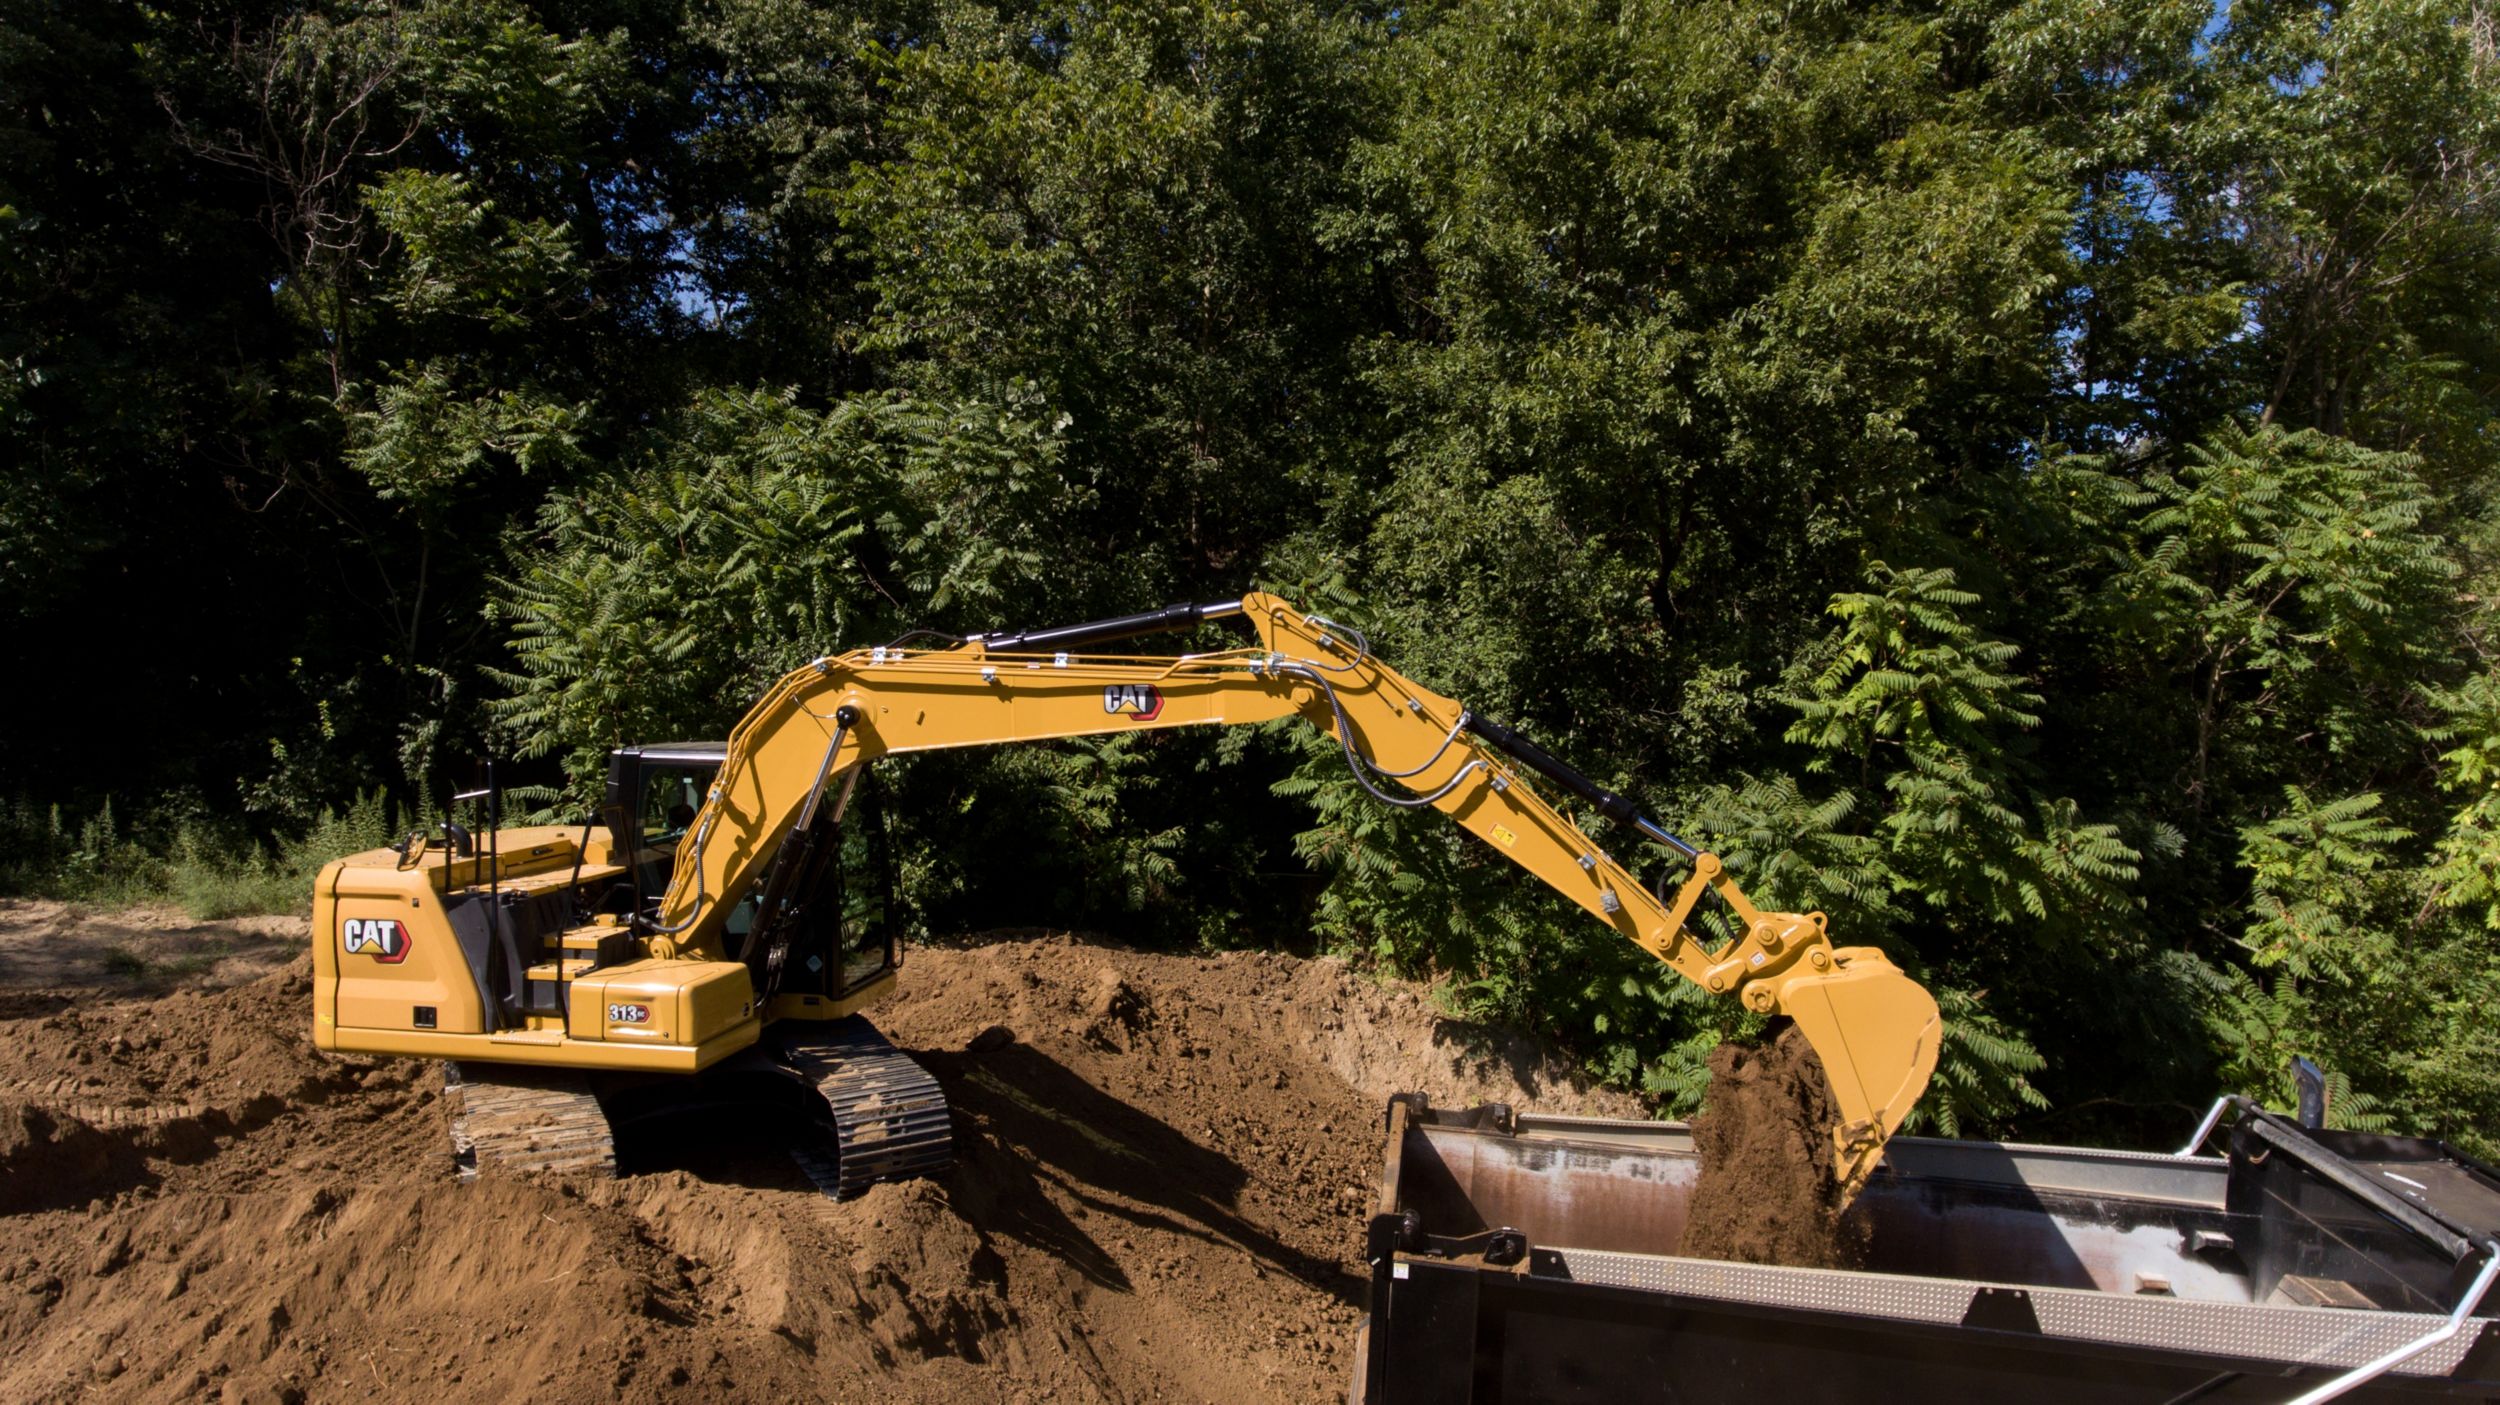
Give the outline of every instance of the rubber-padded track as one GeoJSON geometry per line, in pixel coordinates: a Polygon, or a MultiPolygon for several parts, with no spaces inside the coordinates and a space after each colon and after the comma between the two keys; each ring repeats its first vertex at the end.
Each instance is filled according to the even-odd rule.
{"type": "Polygon", "coordinates": [[[444,1091],[452,1115],[451,1134],[456,1168],[462,1180],[474,1180],[480,1171],[519,1172],[541,1171],[609,1177],[616,1174],[614,1142],[607,1118],[585,1075],[521,1066],[447,1062],[444,1091]]]}
{"type": "Polygon", "coordinates": [[[837,1198],[849,1198],[877,1182],[941,1176],[952,1166],[951,1119],[941,1086],[924,1068],[891,1043],[864,1017],[852,1016],[839,1021],[789,1030],[781,1036],[781,1065],[814,1087],[830,1114],[836,1135],[836,1154],[828,1158],[822,1151],[795,1151],[793,1158],[820,1189],[837,1198]]]}

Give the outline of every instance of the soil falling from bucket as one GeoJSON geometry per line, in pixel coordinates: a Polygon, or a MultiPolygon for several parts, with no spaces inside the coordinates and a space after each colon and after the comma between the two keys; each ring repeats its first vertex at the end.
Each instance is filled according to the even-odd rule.
{"type": "Polygon", "coordinates": [[[1805,1267],[1857,1267],[1865,1259],[1866,1231],[1862,1218],[1845,1215],[1829,1129],[1837,1122],[1837,1110],[1819,1059],[1801,1031],[1790,1025],[1765,1047],[1723,1044],[1710,1055],[1711,1080],[1702,1111],[1691,1123],[1702,1166],[1679,1251],[1684,1256],[1805,1267]]]}

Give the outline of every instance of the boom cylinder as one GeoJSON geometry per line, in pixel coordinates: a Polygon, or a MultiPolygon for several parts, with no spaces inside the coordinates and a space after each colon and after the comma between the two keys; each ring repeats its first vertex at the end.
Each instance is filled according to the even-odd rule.
{"type": "Polygon", "coordinates": [[[1200,604],[1188,603],[1171,605],[1158,610],[1070,625],[1023,631],[975,636],[988,652],[1064,652],[1118,640],[1191,628],[1203,621],[1237,616],[1242,613],[1242,600],[1200,604]]]}

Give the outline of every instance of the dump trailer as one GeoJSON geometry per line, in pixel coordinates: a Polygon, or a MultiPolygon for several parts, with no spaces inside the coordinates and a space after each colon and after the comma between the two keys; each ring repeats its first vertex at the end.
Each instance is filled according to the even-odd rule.
{"type": "Polygon", "coordinates": [[[2486,1294],[2500,1268],[2500,1178],[2441,1142],[2321,1130],[2227,1098],[2177,1155],[1894,1136],[1851,1212],[1867,1217],[1867,1260],[1853,1271],[1679,1258],[1698,1160],[1684,1125],[1525,1114],[1497,1104],[1458,1112],[1403,1094],[1389,1104],[1386,1169],[1366,1236],[1372,1276],[1352,1395],[1356,1405],[1773,1401],[2069,1402],[2500,1399],[2500,1293],[2486,1294]]]}

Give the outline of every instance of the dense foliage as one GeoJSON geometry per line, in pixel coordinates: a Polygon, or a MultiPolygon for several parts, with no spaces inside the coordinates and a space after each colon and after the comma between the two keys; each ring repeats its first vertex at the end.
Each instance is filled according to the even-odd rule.
{"type": "MultiPolygon", "coordinates": [[[[1845,940],[1882,944],[1941,994],[1956,1031],[1929,1115],[1948,1130],[2157,1137],[2220,1087],[2282,1098],[2293,1053],[2334,1068],[2341,1120],[2500,1143],[2500,662],[2488,652],[2500,449],[2500,13],[2481,0],[1879,0],[1197,5],[931,0],[0,0],[0,620],[21,676],[0,748],[16,882],[127,850],[106,801],[290,838],[368,786],[423,809],[479,754],[527,764],[568,814],[611,744],[723,732],[763,681],[800,658],[904,633],[1050,623],[1269,586],[1358,624],[1399,666],[1529,731],[1722,853],[1764,899],[1827,910],[1845,940]]],[[[1467,1010],[1553,1030],[1618,1080],[1688,1106],[1704,1049],[1744,1021],[1616,946],[1438,823],[1370,805],[1322,739],[1276,727],[915,760],[882,779],[912,909],[931,929],[1076,923],[1171,943],[1322,942],[1396,969],[1442,976],[1467,1010]]]]}

